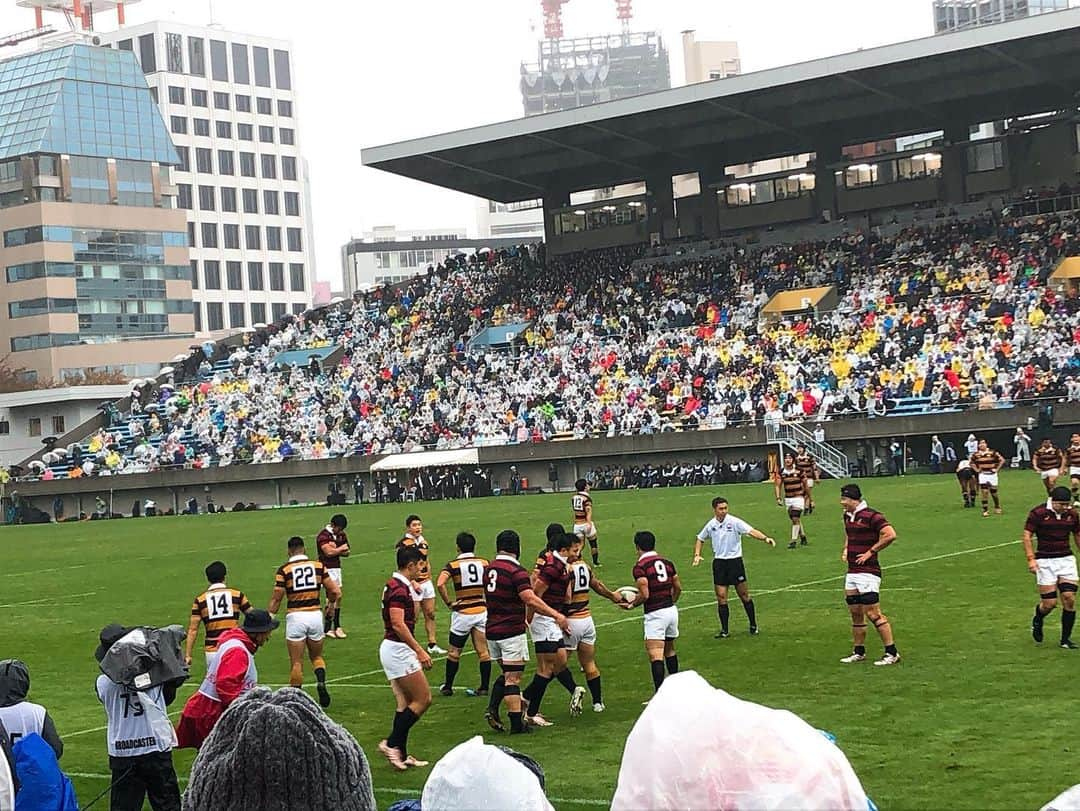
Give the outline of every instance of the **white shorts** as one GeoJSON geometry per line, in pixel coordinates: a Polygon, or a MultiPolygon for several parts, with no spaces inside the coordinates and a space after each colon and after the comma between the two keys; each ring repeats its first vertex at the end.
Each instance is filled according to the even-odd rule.
{"type": "Polygon", "coordinates": [[[484,632],[486,628],[487,611],[471,614],[451,611],[450,631],[450,635],[468,636],[474,629],[484,632]]]}
{"type": "Polygon", "coordinates": [[[572,651],[577,649],[580,643],[595,645],[597,638],[595,624],[592,617],[585,617],[583,618],[569,618],[570,633],[564,637],[565,644],[567,649],[572,651]]]}
{"type": "Polygon", "coordinates": [[[794,498],[784,498],[784,506],[789,509],[803,511],[805,508],[805,497],[796,497],[794,498]]]}
{"type": "Polygon", "coordinates": [[[1052,558],[1036,558],[1037,565],[1036,580],[1038,586],[1050,586],[1055,585],[1061,580],[1067,580],[1075,583],[1079,581],[1076,559],[1072,554],[1064,557],[1052,558]]]}
{"type": "Polygon", "coordinates": [[[419,590],[414,590],[413,593],[414,601],[418,602],[427,599],[434,599],[436,595],[433,582],[430,579],[422,582],[421,581],[419,590]]]}
{"type": "Polygon", "coordinates": [[[498,640],[488,640],[488,650],[492,660],[514,662],[524,662],[529,660],[529,651],[526,635],[523,633],[516,636],[498,640]]]}
{"type": "Polygon", "coordinates": [[[986,473],[980,472],[978,475],[978,482],[980,486],[998,487],[998,473],[986,473]]]}
{"type": "Polygon", "coordinates": [[[325,571],[330,580],[331,580],[339,586],[342,584],[342,568],[326,568],[325,571]]]}
{"type": "Polygon", "coordinates": [[[588,522],[583,523],[575,523],[573,526],[573,535],[587,539],[595,538],[597,534],[595,524],[588,522]]]}
{"type": "Polygon", "coordinates": [[[379,653],[382,667],[387,678],[392,681],[422,670],[419,660],[415,652],[411,647],[404,643],[383,639],[380,646],[379,653]]]}
{"type": "Polygon", "coordinates": [[[880,592],[881,577],[870,573],[849,573],[846,574],[844,587],[846,591],[855,591],[861,594],[872,592],[880,592]]]}
{"type": "Polygon", "coordinates": [[[537,613],[530,624],[529,629],[534,643],[539,642],[561,642],[565,639],[563,632],[552,618],[537,613]]]}
{"type": "Polygon", "coordinates": [[[288,641],[301,641],[305,640],[318,641],[324,639],[324,628],[322,612],[317,610],[311,611],[298,611],[286,614],[285,635],[288,641]]]}
{"type": "Polygon", "coordinates": [[[677,607],[672,606],[649,612],[644,614],[644,640],[660,640],[673,639],[679,637],[679,615],[677,607]]]}
{"type": "Polygon", "coordinates": [[[1043,471],[1040,471],[1040,475],[1041,479],[1046,480],[1052,477],[1055,478],[1059,476],[1061,472],[1059,469],[1056,468],[1047,470],[1043,471]]]}
{"type": "Polygon", "coordinates": [[[1080,467],[1076,466],[1069,466],[1069,473],[1070,477],[1075,478],[1080,478],[1080,467]]]}

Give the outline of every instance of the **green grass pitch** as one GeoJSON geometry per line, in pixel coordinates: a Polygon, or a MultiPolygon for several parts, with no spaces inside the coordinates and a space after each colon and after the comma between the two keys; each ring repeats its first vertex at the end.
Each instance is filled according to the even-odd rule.
{"type": "MultiPolygon", "coordinates": [[[[598,574],[611,588],[630,583],[635,529],[656,531],[660,550],[678,564],[685,591],[681,601],[680,664],[741,698],[794,711],[812,724],[835,734],[870,796],[882,808],[1036,808],[1076,780],[1054,765],[1071,761],[1072,689],[1080,654],[1057,648],[1058,612],[1047,621],[1047,643],[1034,645],[1028,623],[1037,596],[1018,541],[1026,512],[1044,497],[1035,473],[1005,472],[1001,478],[1005,515],[982,518],[978,509],[964,511],[953,475],[863,480],[865,495],[896,527],[899,540],[884,553],[883,609],[891,617],[904,662],[897,667],[843,666],[837,660],[850,651],[850,624],[842,596],[842,532],[837,481],[823,481],[815,491],[818,508],[805,520],[811,546],[789,552],[787,514],[775,505],[770,484],[594,493],[603,567],[598,574]],[[774,550],[748,538],[743,547],[762,634],[752,639],[734,593],[731,639],[713,640],[717,624],[709,565],[690,568],[694,535],[711,515],[709,499],[724,494],[733,512],[779,540],[774,550]]],[[[94,696],[96,634],[104,624],[186,624],[192,597],[204,588],[203,567],[217,557],[229,564],[229,581],[265,607],[290,534],[312,539],[335,509],[323,507],[249,513],[9,528],[3,533],[2,656],[23,658],[32,670],[32,698],[48,706],[66,743],[62,766],[73,775],[83,804],[108,785],[102,709],[94,696]]],[[[379,667],[379,599],[405,515],[415,509],[424,519],[435,571],[454,554],[453,537],[464,528],[479,537],[479,553],[491,556],[497,531],[510,526],[521,533],[528,567],[550,520],[570,524],[568,494],[410,505],[347,506],[353,556],[345,562],[344,640],[328,641],[326,656],[334,701],[329,714],[352,731],[369,756],[380,806],[420,792],[428,769],[393,774],[375,747],[388,731],[394,702],[379,667]]],[[[602,600],[593,600],[607,713],[568,718],[564,690],[555,682],[546,693],[544,712],[556,725],[521,740],[492,735],[481,718],[485,700],[466,698],[461,689],[477,682],[475,656],[464,657],[454,698],[438,697],[411,735],[410,751],[434,761],[452,746],[476,733],[511,744],[537,759],[547,771],[549,797],[558,809],[605,807],[614,792],[624,739],[653,689],[643,651],[640,611],[629,614],[602,600]]],[[[276,685],[287,681],[288,661],[281,630],[257,656],[261,682],[276,685]]],[[[204,673],[200,655],[173,709],[177,711],[204,673]]],[[[446,645],[449,611],[439,606],[439,642],[446,645]]],[[[177,772],[186,777],[192,758],[190,750],[176,754],[177,772]]],[[[882,649],[871,628],[867,653],[876,658],[882,649]]],[[[445,667],[437,660],[429,680],[437,689],[445,667]]]]}

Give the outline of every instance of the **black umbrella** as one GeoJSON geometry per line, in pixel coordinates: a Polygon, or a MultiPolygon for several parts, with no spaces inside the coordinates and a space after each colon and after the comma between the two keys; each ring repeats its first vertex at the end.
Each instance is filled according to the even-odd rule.
{"type": "Polygon", "coordinates": [[[42,438],[41,442],[48,450],[52,450],[55,446],[58,440],[57,436],[50,436],[42,438]]]}

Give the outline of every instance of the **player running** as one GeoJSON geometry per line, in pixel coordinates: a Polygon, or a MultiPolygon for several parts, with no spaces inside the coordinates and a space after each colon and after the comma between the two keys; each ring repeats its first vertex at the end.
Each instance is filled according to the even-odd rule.
{"type": "Polygon", "coordinates": [[[639,557],[632,571],[639,593],[633,601],[623,603],[623,607],[629,610],[639,605],[644,605],[644,635],[646,652],[650,662],[654,689],[658,691],[665,678],[665,669],[668,675],[678,672],[678,658],[675,647],[678,636],[679,611],[676,605],[682,592],[681,585],[675,565],[668,559],[660,556],[655,550],[656,538],[651,531],[637,531],[633,539],[639,557]]]}
{"type": "Polygon", "coordinates": [[[593,517],[593,506],[588,483],[585,479],[578,479],[575,483],[576,492],[571,499],[571,504],[573,516],[573,534],[581,537],[588,542],[594,567],[599,565],[597,531],[593,517]]]}
{"type": "Polygon", "coordinates": [[[728,600],[729,586],[734,586],[747,614],[750,634],[756,636],[759,632],[757,624],[755,607],[749,592],[742,552],[742,536],[748,535],[762,541],[771,547],[775,547],[775,540],[757,530],[741,519],[729,514],[728,501],[722,497],[715,497],[711,503],[715,515],[696,536],[692,567],[701,564],[703,542],[707,539],[711,541],[714,557],[712,567],[714,585],[721,628],[714,638],[729,638],[729,613],[728,600]]]}
{"type": "Polygon", "coordinates": [[[975,506],[978,493],[977,476],[975,469],[973,468],[970,460],[960,460],[957,465],[955,474],[959,484],[964,501],[964,508],[972,508],[975,506]]]}
{"type": "Polygon", "coordinates": [[[889,666],[898,663],[901,658],[894,641],[889,619],[880,612],[880,587],[882,574],[877,554],[896,540],[896,533],[884,515],[868,507],[857,484],[849,484],[842,487],[840,501],[844,511],[843,519],[846,538],[841,560],[847,564],[847,574],[845,580],[845,597],[852,619],[853,652],[840,660],[847,664],[865,661],[866,619],[873,623],[885,647],[885,654],[873,663],[877,666],[889,666]]]}
{"type": "MultiPolygon", "coordinates": [[[[342,584],[342,574],[340,558],[349,556],[351,550],[345,530],[348,524],[346,516],[336,513],[330,520],[329,524],[320,531],[316,539],[319,560],[323,563],[327,576],[336,583],[340,592],[342,584]]],[[[348,636],[340,626],[341,600],[340,594],[335,604],[327,612],[324,622],[324,631],[327,637],[342,639],[348,636]]]]}
{"type": "Polygon", "coordinates": [[[423,767],[429,764],[408,754],[408,736],[411,729],[431,704],[432,698],[429,684],[423,671],[431,669],[433,664],[430,656],[417,641],[414,635],[416,608],[413,585],[423,558],[417,546],[399,546],[396,551],[396,570],[384,586],[382,593],[382,615],[384,634],[379,651],[381,664],[390,683],[396,700],[396,710],[390,735],[379,743],[378,747],[393,768],[403,772],[410,767],[423,767]]]}
{"type": "Polygon", "coordinates": [[[488,695],[491,670],[491,663],[485,634],[487,614],[483,582],[483,574],[488,561],[475,555],[476,540],[473,535],[464,532],[457,534],[456,545],[459,553],[456,558],[448,562],[439,575],[436,588],[442,600],[451,610],[451,618],[445,680],[439,689],[443,696],[453,696],[453,686],[458,670],[461,653],[470,637],[479,659],[480,685],[477,691],[466,691],[471,695],[488,695]],[[447,583],[452,582],[456,599],[450,600],[447,583]]]}
{"type": "Polygon", "coordinates": [[[398,543],[399,546],[415,546],[420,550],[422,557],[421,563],[417,570],[417,576],[414,586],[414,598],[418,604],[418,614],[422,614],[428,642],[427,649],[431,655],[440,655],[448,653],[437,644],[437,633],[435,613],[435,589],[431,579],[429,555],[429,546],[423,534],[423,523],[419,515],[411,514],[405,518],[405,534],[398,543]]]}
{"type": "Polygon", "coordinates": [[[814,506],[812,491],[816,481],[820,480],[820,469],[813,456],[809,453],[804,445],[799,445],[794,459],[796,468],[803,474],[805,481],[806,497],[805,511],[807,515],[812,514],[814,506]]]}
{"type": "MultiPolygon", "coordinates": [[[[522,693],[526,721],[535,726],[545,727],[554,725],[540,714],[540,707],[548,685],[556,678],[571,692],[569,710],[572,717],[580,714],[586,690],[577,684],[567,666],[567,654],[563,630],[556,625],[551,616],[537,613],[531,617],[530,630],[538,660],[534,679],[522,693]]],[[[570,586],[569,553],[578,536],[565,533],[549,542],[550,554],[531,580],[534,593],[555,613],[565,612],[570,586]]]]}
{"type": "Polygon", "coordinates": [[[1033,455],[1033,468],[1038,471],[1048,496],[1055,487],[1059,477],[1065,469],[1066,463],[1065,453],[1054,446],[1050,438],[1043,437],[1038,448],[1033,455]]]}
{"type": "Polygon", "coordinates": [[[192,661],[192,654],[200,623],[205,625],[204,649],[207,669],[216,657],[220,637],[225,631],[238,627],[240,615],[245,614],[253,607],[242,591],[226,586],[226,565],[220,561],[214,561],[206,567],[205,573],[209,586],[205,591],[196,597],[192,605],[191,614],[186,640],[185,663],[190,666],[192,661]]]}
{"type": "Polygon", "coordinates": [[[1066,459],[1070,478],[1071,494],[1074,507],[1080,507],[1080,433],[1073,433],[1070,438],[1070,443],[1065,452],[1066,459]]]}
{"type": "Polygon", "coordinates": [[[801,523],[801,517],[806,505],[808,490],[806,477],[796,466],[794,454],[786,453],[783,466],[774,476],[774,486],[777,505],[786,507],[791,521],[791,540],[787,549],[795,549],[799,545],[808,545],[808,540],[801,523]]]}
{"type": "Polygon", "coordinates": [[[527,571],[517,562],[520,555],[520,537],[514,530],[504,530],[496,537],[496,557],[484,570],[485,593],[488,610],[487,633],[489,651],[492,659],[499,662],[502,673],[493,683],[485,719],[494,730],[502,732],[505,728],[499,716],[499,708],[505,698],[512,734],[519,734],[531,731],[524,724],[520,683],[525,664],[528,659],[528,645],[525,632],[527,606],[537,613],[552,618],[556,625],[565,631],[570,629],[565,615],[554,611],[535,594],[527,571]]]}
{"type": "Polygon", "coordinates": [[[1064,487],[1055,487],[1046,502],[1037,506],[1029,512],[1024,528],[1022,539],[1029,571],[1036,575],[1036,583],[1040,598],[1031,625],[1033,639],[1041,644],[1044,637],[1043,628],[1044,620],[1058,605],[1057,592],[1060,592],[1062,608],[1060,648],[1076,649],[1080,646],[1072,642],[1071,637],[1076,617],[1076,596],[1079,580],[1076,561],[1070,545],[1070,538],[1080,544],[1080,518],[1071,505],[1070,491],[1064,487]],[[1037,547],[1032,547],[1033,536],[1037,547]]]}
{"type": "Polygon", "coordinates": [[[993,498],[995,514],[1002,514],[998,492],[998,473],[1007,461],[998,451],[989,448],[986,440],[982,439],[978,441],[977,449],[970,459],[972,467],[977,471],[980,491],[983,517],[989,516],[988,503],[988,495],[993,498]]]}
{"type": "Polygon", "coordinates": [[[622,597],[609,589],[596,577],[588,563],[582,559],[584,541],[575,537],[567,559],[570,566],[570,595],[565,611],[571,629],[565,639],[567,651],[576,651],[579,662],[584,672],[593,703],[593,711],[598,713],[606,710],[602,698],[601,675],[595,659],[596,631],[589,607],[590,591],[594,591],[619,606],[624,602],[622,597]]]}
{"type": "Polygon", "coordinates": [[[307,557],[304,541],[300,536],[293,536],[287,543],[289,559],[277,570],[274,587],[268,608],[271,614],[275,614],[284,598],[287,604],[286,625],[286,642],[290,659],[290,687],[301,687],[303,683],[303,657],[305,649],[313,666],[320,705],[325,708],[330,706],[331,699],[326,686],[326,666],[323,653],[325,631],[320,611],[320,592],[325,589],[327,597],[327,612],[331,611],[340,596],[340,588],[335,581],[329,578],[322,563],[307,557]]]}

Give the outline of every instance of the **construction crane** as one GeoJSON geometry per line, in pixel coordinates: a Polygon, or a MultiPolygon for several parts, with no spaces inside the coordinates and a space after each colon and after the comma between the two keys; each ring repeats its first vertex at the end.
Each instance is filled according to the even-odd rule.
{"type": "MultiPolygon", "coordinates": [[[[562,6],[570,0],[541,0],[544,23],[544,34],[546,39],[562,39],[564,32],[561,16],[562,6]]],[[[616,17],[620,21],[623,34],[629,34],[631,22],[633,16],[632,5],[633,0],[615,0],[616,8],[616,17]]]]}

